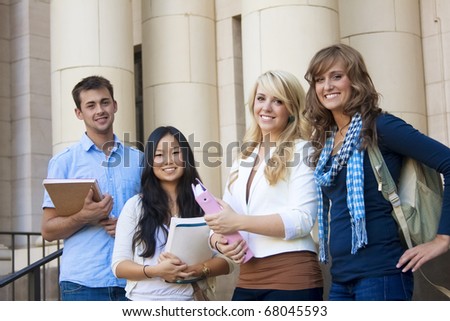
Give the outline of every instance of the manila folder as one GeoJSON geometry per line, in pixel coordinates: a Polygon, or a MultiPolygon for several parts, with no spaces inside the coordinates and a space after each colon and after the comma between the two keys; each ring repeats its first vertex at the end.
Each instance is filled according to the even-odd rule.
{"type": "Polygon", "coordinates": [[[103,197],[96,179],[43,179],[43,185],[47,191],[55,207],[57,215],[62,216],[68,216],[79,212],[83,207],[86,196],[91,188],[94,190],[93,200],[97,202],[101,200],[103,197]]]}

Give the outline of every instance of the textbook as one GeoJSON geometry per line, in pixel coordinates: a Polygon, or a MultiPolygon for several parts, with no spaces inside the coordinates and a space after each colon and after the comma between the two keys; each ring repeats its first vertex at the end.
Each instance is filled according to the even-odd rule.
{"type": "Polygon", "coordinates": [[[83,207],[85,199],[90,189],[94,190],[93,200],[97,202],[104,198],[96,179],[43,179],[43,185],[47,191],[55,207],[56,211],[59,216],[69,216],[80,211],[83,207]]]}
{"type": "Polygon", "coordinates": [[[208,244],[210,232],[210,230],[203,217],[183,218],[172,217],[171,219],[167,243],[166,244],[165,251],[175,255],[186,264],[191,265],[200,263],[212,258],[213,253],[208,244]]]}

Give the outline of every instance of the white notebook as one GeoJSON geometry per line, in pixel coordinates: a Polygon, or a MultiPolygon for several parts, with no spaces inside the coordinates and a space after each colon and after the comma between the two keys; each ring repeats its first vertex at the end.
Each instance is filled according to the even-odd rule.
{"type": "Polygon", "coordinates": [[[182,218],[172,217],[171,220],[168,238],[166,245],[165,251],[173,254],[180,258],[184,262],[189,265],[198,264],[212,258],[213,254],[208,244],[210,230],[203,217],[187,218],[182,218]]]}

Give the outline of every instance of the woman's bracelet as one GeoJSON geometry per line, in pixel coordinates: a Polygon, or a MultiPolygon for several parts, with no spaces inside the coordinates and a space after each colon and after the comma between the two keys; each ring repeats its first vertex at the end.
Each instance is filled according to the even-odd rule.
{"type": "Polygon", "coordinates": [[[217,251],[221,254],[225,254],[218,248],[218,245],[219,241],[216,241],[215,244],[215,246],[214,246],[217,251]]]}
{"type": "Polygon", "coordinates": [[[202,269],[202,277],[205,278],[209,277],[211,273],[211,271],[209,267],[205,264],[203,264],[202,269]]]}
{"type": "Polygon", "coordinates": [[[145,270],[147,266],[150,266],[148,265],[144,265],[143,267],[143,271],[144,275],[148,278],[151,278],[151,276],[147,275],[146,271],[145,270]]]}

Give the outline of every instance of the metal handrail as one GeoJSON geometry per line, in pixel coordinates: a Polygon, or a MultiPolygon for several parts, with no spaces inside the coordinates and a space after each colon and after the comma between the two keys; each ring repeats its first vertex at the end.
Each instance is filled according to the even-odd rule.
{"type": "Polygon", "coordinates": [[[29,298],[30,301],[41,301],[41,284],[40,271],[41,267],[55,259],[59,258],[63,254],[63,249],[60,249],[26,267],[5,277],[0,280],[0,288],[1,288],[17,280],[18,279],[27,275],[29,276],[28,282],[29,290],[28,288],[29,298]]]}
{"type": "MultiPolygon", "coordinates": [[[[63,254],[63,250],[60,246],[60,241],[56,241],[57,250],[49,255],[45,255],[46,241],[42,239],[42,258],[35,262],[31,263],[31,242],[30,240],[31,236],[41,236],[41,233],[33,232],[8,232],[0,231],[0,235],[7,235],[11,237],[10,243],[11,245],[11,261],[12,265],[11,270],[12,272],[0,279],[0,289],[12,283],[13,300],[15,300],[15,281],[28,275],[28,300],[33,301],[41,301],[41,268],[43,269],[42,278],[44,285],[42,288],[44,301],[46,297],[46,287],[45,285],[46,281],[45,265],[58,258],[63,254]],[[15,271],[16,239],[17,236],[26,236],[27,262],[27,266],[18,271],[15,271]]],[[[58,271],[59,269],[59,260],[58,262],[58,271]]]]}
{"type": "Polygon", "coordinates": [[[35,270],[48,263],[61,256],[63,252],[63,249],[60,249],[56,251],[39,260],[28,266],[16,272],[12,273],[5,277],[1,279],[0,280],[0,288],[5,286],[26,275],[33,272],[35,270]]]}

